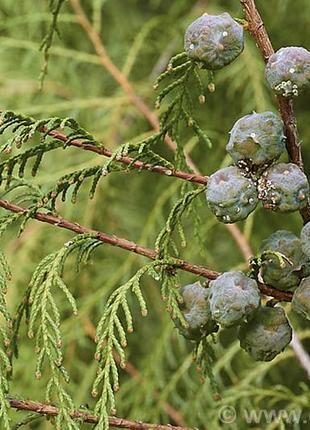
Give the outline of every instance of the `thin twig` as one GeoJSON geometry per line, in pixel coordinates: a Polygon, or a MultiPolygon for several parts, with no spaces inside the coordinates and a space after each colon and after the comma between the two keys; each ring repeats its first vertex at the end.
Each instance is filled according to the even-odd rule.
{"type": "MultiPolygon", "coordinates": [[[[133,421],[121,418],[115,417],[109,417],[109,425],[112,427],[125,428],[135,430],[147,430],[151,429],[158,430],[192,430],[189,428],[169,425],[165,425],[146,423],[139,421],[133,421]]],[[[18,410],[31,411],[42,415],[49,416],[57,416],[59,412],[58,408],[52,405],[42,403],[29,400],[23,400],[8,398],[11,407],[18,410]]],[[[70,413],[70,415],[73,419],[77,419],[81,420],[86,423],[94,424],[98,422],[98,417],[90,413],[76,410],[70,413]]]]}
{"type": "MultiPolygon", "coordinates": [[[[277,99],[281,116],[284,124],[286,138],[286,145],[289,156],[291,162],[299,166],[303,171],[303,162],[300,143],[298,135],[297,122],[294,112],[292,100],[281,96],[277,96],[277,99]]],[[[269,58],[274,52],[274,50],[268,34],[266,30],[262,19],[258,11],[254,0],[240,0],[240,2],[243,7],[248,25],[248,29],[261,52],[265,62],[267,62],[269,58]]],[[[307,207],[300,211],[302,217],[305,223],[310,221],[310,204],[308,203],[307,207]]]]}
{"type": "MultiPolygon", "coordinates": [[[[70,230],[78,234],[95,234],[98,240],[110,245],[115,246],[140,255],[153,260],[159,259],[156,251],[139,245],[131,241],[88,228],[60,217],[49,214],[36,212],[33,216],[36,220],[69,230],[70,230]]],[[[182,259],[174,258],[170,265],[178,269],[192,273],[206,278],[210,280],[216,279],[221,273],[209,269],[203,266],[192,264],[182,259]]],[[[271,296],[280,301],[292,301],[292,293],[286,291],[282,291],[266,285],[262,283],[259,283],[259,289],[264,295],[271,296]]],[[[12,212],[27,214],[29,210],[14,204],[6,200],[0,200],[0,207],[12,212]]]]}
{"type": "MultiPolygon", "coordinates": [[[[160,126],[158,118],[149,108],[146,104],[136,93],[132,85],[124,74],[118,69],[109,56],[105,48],[97,31],[95,30],[84,11],[79,0],[70,0],[70,3],[77,17],[78,21],[92,43],[94,48],[103,67],[107,70],[128,96],[133,105],[138,109],[156,131],[158,131],[160,126]]],[[[237,226],[232,224],[227,224],[226,227],[234,239],[246,261],[250,259],[253,255],[251,248],[246,238],[237,226]]],[[[195,174],[200,175],[199,170],[194,162],[187,152],[185,156],[188,166],[192,169],[195,174]]],[[[165,141],[168,147],[174,151],[176,150],[176,143],[166,134],[165,141]]]]}
{"type": "MultiPolygon", "coordinates": [[[[162,166],[155,166],[148,163],[144,163],[138,160],[133,162],[133,159],[127,156],[118,156],[115,161],[132,167],[138,170],[142,169],[166,175],[167,176],[175,177],[191,182],[203,185],[206,185],[208,180],[208,176],[204,176],[196,174],[190,173],[175,169],[175,170],[162,166]]],[[[70,142],[70,145],[102,155],[110,158],[113,154],[113,152],[102,146],[98,146],[75,139],[70,142]]],[[[43,126],[39,131],[46,132],[55,139],[65,142],[69,139],[67,136],[57,131],[52,131],[48,132],[43,126]]]]}

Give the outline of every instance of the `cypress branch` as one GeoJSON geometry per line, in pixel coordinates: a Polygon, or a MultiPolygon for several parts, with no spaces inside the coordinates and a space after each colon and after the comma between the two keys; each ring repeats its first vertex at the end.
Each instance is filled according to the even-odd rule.
{"type": "MultiPolygon", "coordinates": [[[[110,158],[115,162],[121,163],[132,168],[140,171],[145,170],[181,179],[185,181],[191,182],[203,185],[207,184],[208,177],[199,174],[191,173],[170,167],[144,162],[139,159],[141,154],[137,155],[137,159],[132,158],[124,154],[124,150],[113,153],[102,145],[97,142],[88,134],[83,134],[83,140],[77,138],[76,135],[67,135],[55,130],[55,128],[63,128],[67,124],[72,121],[71,119],[59,120],[53,120],[53,124],[45,125],[49,120],[42,120],[36,121],[29,117],[27,121],[23,116],[15,114],[12,112],[2,112],[2,128],[0,128],[0,134],[2,133],[11,126],[12,116],[16,117],[13,123],[21,121],[29,126],[32,125],[31,132],[36,131],[43,134],[43,138],[49,136],[64,143],[64,147],[68,146],[72,146],[110,158]],[[4,122],[5,117],[8,121],[4,122]]],[[[8,143],[2,148],[3,152],[8,147],[8,143]]],[[[160,157],[157,154],[153,153],[152,155],[160,157]]],[[[125,144],[122,148],[125,149],[125,144]]]]}
{"type": "MultiPolygon", "coordinates": [[[[63,218],[48,214],[36,212],[33,216],[36,220],[63,228],[67,229],[79,234],[94,234],[99,241],[112,245],[154,260],[159,259],[156,251],[139,245],[131,241],[115,236],[116,235],[111,236],[105,233],[93,230],[75,223],[69,221],[63,218]]],[[[186,271],[210,279],[216,279],[221,273],[205,268],[205,267],[189,263],[185,260],[174,258],[169,265],[174,268],[186,271]]],[[[291,301],[292,297],[292,293],[275,289],[259,282],[259,287],[262,293],[268,296],[271,296],[280,301],[291,301]]],[[[4,200],[0,200],[0,207],[12,212],[26,215],[29,211],[29,210],[4,200]]]]}
{"type": "MultiPolygon", "coordinates": [[[[65,261],[75,250],[79,250],[78,259],[78,265],[85,260],[85,253],[89,256],[90,251],[101,243],[91,233],[78,236],[64,245],[60,250],[45,257],[38,266],[30,282],[26,295],[26,301],[29,308],[28,335],[30,339],[34,338],[37,358],[36,363],[36,376],[39,380],[46,367],[49,371],[49,376],[46,388],[46,401],[51,403],[55,398],[59,406],[59,412],[56,419],[56,429],[64,428],[78,430],[79,426],[71,417],[70,411],[74,409],[73,401],[63,386],[63,381],[69,382],[69,375],[63,365],[62,338],[60,329],[61,323],[61,314],[56,301],[56,291],[60,290],[72,309],[73,314],[77,315],[77,306],[74,297],[62,279],[65,261]]],[[[14,340],[17,336],[18,324],[14,333],[14,340]]],[[[20,323],[21,316],[17,321],[20,323]]]]}

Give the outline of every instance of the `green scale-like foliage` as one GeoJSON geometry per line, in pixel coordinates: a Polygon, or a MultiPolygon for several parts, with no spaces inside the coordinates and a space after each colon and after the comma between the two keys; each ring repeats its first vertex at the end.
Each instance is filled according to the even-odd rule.
{"type": "Polygon", "coordinates": [[[55,299],[55,290],[60,289],[71,306],[74,315],[78,313],[76,302],[72,294],[62,279],[65,261],[73,251],[78,250],[77,263],[79,268],[80,263],[88,260],[90,253],[101,243],[91,235],[81,235],[65,244],[61,250],[44,258],[39,265],[34,273],[25,296],[25,306],[19,309],[20,314],[15,319],[15,332],[14,336],[16,340],[22,314],[27,310],[28,318],[28,337],[35,340],[35,350],[37,357],[35,377],[41,379],[44,366],[49,369],[50,374],[46,389],[46,402],[52,402],[55,398],[60,409],[56,421],[56,428],[79,429],[77,423],[70,417],[70,413],[74,408],[74,404],[70,396],[64,387],[62,382],[69,382],[69,376],[63,364],[62,339],[60,328],[61,322],[61,314],[55,299]]]}
{"type": "MultiPolygon", "coordinates": [[[[13,145],[19,148],[33,136],[36,131],[41,132],[40,137],[43,143],[25,151],[21,154],[10,157],[0,164],[0,183],[5,179],[6,186],[9,187],[16,166],[18,166],[18,177],[23,178],[27,164],[30,159],[35,158],[31,171],[32,176],[36,176],[44,155],[52,150],[60,148],[66,149],[72,142],[77,141],[83,146],[89,144],[99,148],[102,146],[87,131],[82,128],[72,118],[53,118],[37,120],[10,112],[3,112],[0,133],[4,133],[9,127],[15,135],[3,145],[2,150],[7,153],[11,153],[13,145]],[[52,132],[57,129],[70,129],[69,133],[59,138],[52,132]],[[57,138],[46,142],[49,136],[57,138]],[[5,171],[5,178],[1,177],[5,171]]],[[[172,164],[151,150],[150,147],[156,143],[163,133],[158,133],[153,136],[149,137],[136,144],[126,143],[116,150],[107,161],[102,164],[70,173],[60,178],[55,186],[38,201],[36,209],[50,204],[54,210],[57,197],[61,194],[62,201],[65,201],[68,190],[73,187],[71,202],[76,203],[77,194],[85,179],[92,178],[89,196],[93,198],[100,179],[113,171],[129,171],[136,160],[146,163],[151,166],[160,165],[172,169],[172,164]],[[129,155],[133,156],[131,164],[123,166],[116,162],[129,155]]]]}
{"type": "Polygon", "coordinates": [[[10,422],[11,422],[8,411],[9,407],[8,402],[6,397],[9,391],[8,375],[11,371],[11,364],[7,353],[7,349],[10,343],[10,331],[12,327],[12,322],[11,317],[8,311],[5,296],[7,292],[7,282],[11,276],[7,261],[2,253],[0,255],[0,313],[6,323],[6,327],[0,327],[0,421],[5,430],[10,430],[10,422]]]}

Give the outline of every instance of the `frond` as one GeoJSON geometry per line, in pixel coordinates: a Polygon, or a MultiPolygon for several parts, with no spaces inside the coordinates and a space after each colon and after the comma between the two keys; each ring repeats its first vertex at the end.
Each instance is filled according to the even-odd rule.
{"type": "Polygon", "coordinates": [[[97,397],[100,389],[100,396],[95,408],[95,412],[99,417],[99,421],[95,428],[99,430],[108,429],[108,412],[115,413],[116,409],[114,392],[118,391],[119,387],[119,378],[116,357],[118,355],[121,368],[125,366],[125,348],[127,345],[127,339],[126,332],[133,333],[133,319],[128,300],[128,294],[132,293],[138,301],[142,316],[147,316],[147,310],[145,300],[140,286],[141,278],[146,274],[153,275],[153,271],[158,262],[154,262],[143,267],[128,281],[123,285],[114,291],[108,300],[105,309],[97,327],[96,338],[97,345],[96,349],[95,358],[98,362],[98,367],[97,376],[93,385],[92,393],[94,397],[97,397]],[[123,311],[124,322],[119,312],[123,311]]]}
{"type": "Polygon", "coordinates": [[[202,81],[198,67],[195,63],[189,60],[185,52],[173,56],[168,65],[167,70],[160,75],[153,88],[157,89],[161,83],[168,81],[173,81],[169,84],[166,84],[157,97],[155,106],[159,108],[164,100],[170,96],[171,100],[168,104],[166,108],[162,113],[160,122],[162,130],[165,130],[177,144],[176,161],[178,168],[186,168],[187,166],[180,137],[180,130],[183,121],[191,128],[200,141],[206,143],[207,147],[211,149],[212,145],[211,140],[193,117],[194,102],[199,101],[200,104],[204,104],[206,100],[205,92],[213,90],[213,74],[208,71],[204,71],[207,78],[206,85],[202,81]],[[198,88],[198,94],[193,93],[193,88],[198,88]]]}
{"type": "Polygon", "coordinates": [[[63,385],[63,381],[68,383],[69,375],[63,364],[62,338],[60,329],[61,321],[61,314],[56,301],[56,294],[57,290],[61,291],[71,308],[74,315],[78,313],[75,299],[62,278],[65,263],[69,255],[78,250],[77,262],[78,266],[87,260],[92,250],[101,244],[93,234],[79,236],[68,242],[58,251],[45,257],[37,268],[32,278],[24,300],[26,304],[15,321],[14,339],[17,339],[17,333],[22,316],[28,306],[29,319],[28,326],[28,336],[35,341],[35,349],[37,357],[36,370],[36,377],[40,380],[43,370],[49,369],[50,374],[46,389],[46,402],[57,400],[59,407],[59,413],[56,419],[56,428],[61,429],[65,426],[69,429],[79,429],[78,425],[70,416],[70,411],[74,409],[73,401],[63,385]]]}
{"type": "MultiPolygon", "coordinates": [[[[3,252],[0,252],[0,314],[3,318],[5,324],[0,326],[0,420],[5,430],[10,430],[11,428],[10,424],[11,422],[9,415],[9,404],[7,400],[7,396],[9,391],[9,379],[12,369],[10,361],[10,352],[11,340],[10,340],[12,328],[12,318],[9,312],[6,301],[6,295],[8,287],[8,282],[11,278],[11,271],[7,261],[3,252]]],[[[10,214],[0,219],[0,236],[1,238],[10,225],[19,218],[19,214],[10,214]]]]}

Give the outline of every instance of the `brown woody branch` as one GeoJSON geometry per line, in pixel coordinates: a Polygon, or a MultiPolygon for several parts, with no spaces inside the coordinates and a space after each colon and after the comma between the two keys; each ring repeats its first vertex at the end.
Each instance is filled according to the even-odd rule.
{"type": "MultiPolygon", "coordinates": [[[[175,169],[171,169],[161,166],[155,166],[139,161],[133,162],[133,159],[127,156],[120,156],[114,161],[120,162],[126,165],[130,165],[134,168],[140,170],[142,169],[158,173],[203,185],[207,185],[209,177],[200,175],[199,173],[190,173],[175,169]]],[[[238,245],[246,261],[247,261],[254,255],[246,239],[236,225],[232,224],[226,224],[226,226],[233,238],[238,245]]],[[[75,139],[70,142],[70,145],[102,155],[110,158],[113,154],[113,152],[102,146],[101,147],[75,139]]],[[[45,127],[43,127],[37,131],[43,132],[58,140],[65,142],[68,140],[66,135],[54,130],[49,132],[45,127]]]]}
{"type": "MultiPolygon", "coordinates": [[[[131,167],[140,171],[141,169],[166,175],[167,176],[175,177],[186,181],[196,183],[202,185],[206,185],[208,181],[208,176],[204,176],[199,174],[186,172],[176,169],[172,169],[162,166],[158,166],[137,160],[135,162],[131,157],[119,155],[115,160],[115,161],[131,167]]],[[[102,145],[98,146],[94,144],[88,143],[79,139],[75,139],[70,142],[70,146],[72,146],[104,156],[110,158],[113,156],[113,152],[102,145]]],[[[37,132],[46,134],[55,139],[65,143],[68,141],[68,137],[64,134],[56,130],[49,131],[46,127],[40,127],[37,132]]],[[[0,109],[0,113],[4,111],[0,109]]]]}
{"type": "MultiPolygon", "coordinates": [[[[169,425],[165,425],[146,423],[139,421],[133,421],[121,418],[115,417],[109,417],[109,425],[112,427],[125,428],[133,430],[147,430],[151,429],[158,430],[192,430],[189,428],[169,425]]],[[[22,410],[32,412],[51,417],[58,415],[59,409],[53,405],[45,404],[39,402],[35,402],[30,400],[8,399],[9,403],[11,407],[18,410],[22,410]]],[[[70,413],[70,416],[74,419],[81,420],[86,423],[95,424],[98,422],[98,417],[87,412],[75,410],[70,413]]]]}
{"type": "MultiPolygon", "coordinates": [[[[303,170],[303,163],[296,119],[294,112],[293,104],[292,100],[278,95],[277,98],[279,109],[284,124],[286,139],[286,145],[290,160],[292,162],[297,165],[303,170]]],[[[258,11],[254,0],[240,0],[244,10],[246,19],[248,23],[248,28],[257,45],[261,52],[265,62],[267,62],[269,58],[274,52],[274,50],[268,34],[266,30],[262,19],[258,11]]],[[[310,206],[308,203],[307,207],[300,211],[302,217],[305,223],[310,221],[310,206]]]]}
{"type": "MultiPolygon", "coordinates": [[[[208,176],[203,176],[198,174],[190,173],[175,169],[170,169],[166,167],[162,166],[155,166],[148,163],[144,163],[138,160],[133,162],[133,159],[127,156],[118,156],[115,161],[132,167],[138,170],[142,169],[158,173],[177,178],[202,185],[206,185],[208,180],[208,176]]],[[[70,142],[70,145],[105,156],[111,158],[113,154],[113,152],[106,148],[102,146],[98,146],[75,139],[70,142]]],[[[47,132],[49,136],[53,137],[55,139],[65,142],[68,140],[67,136],[57,131],[52,131],[48,132],[44,127],[38,131],[47,132]]]]}
{"type": "MultiPolygon", "coordinates": [[[[49,214],[41,213],[35,213],[34,218],[39,221],[72,231],[78,234],[95,234],[98,240],[110,245],[115,246],[140,255],[150,259],[155,260],[160,258],[155,250],[141,246],[131,241],[88,228],[60,217],[49,214]]],[[[210,280],[216,279],[221,273],[209,269],[203,266],[193,264],[181,259],[175,258],[170,265],[178,269],[192,273],[206,278],[210,280]]],[[[292,301],[292,293],[276,289],[268,286],[262,283],[259,283],[259,288],[262,294],[273,297],[280,301],[292,301]]],[[[12,212],[26,214],[29,210],[5,200],[0,200],[0,207],[12,212]]]]}

